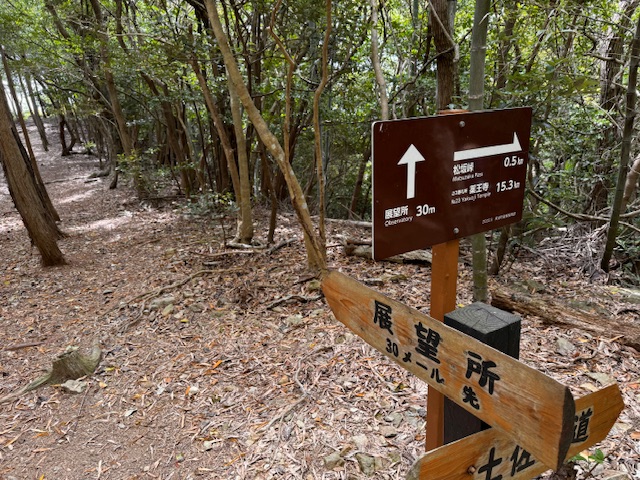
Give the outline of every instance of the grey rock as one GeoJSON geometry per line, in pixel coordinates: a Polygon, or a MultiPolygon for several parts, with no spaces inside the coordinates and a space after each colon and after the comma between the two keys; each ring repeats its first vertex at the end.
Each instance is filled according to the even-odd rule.
{"type": "Polygon", "coordinates": [[[354,436],[351,440],[355,446],[357,450],[364,450],[366,449],[368,444],[368,440],[366,435],[362,434],[363,435],[358,435],[354,436]]]}
{"type": "Polygon", "coordinates": [[[605,470],[602,474],[602,479],[605,480],[631,480],[631,478],[628,473],[619,471],[611,470],[605,470]]]}
{"type": "Polygon", "coordinates": [[[576,348],[573,344],[564,338],[561,337],[556,340],[556,350],[558,354],[565,356],[570,355],[575,352],[576,348]]]}
{"type": "Polygon", "coordinates": [[[355,457],[359,465],[361,472],[366,475],[372,475],[375,471],[376,463],[374,457],[368,454],[362,453],[356,453],[355,457]]]}
{"type": "Polygon", "coordinates": [[[344,460],[340,454],[340,452],[334,452],[329,455],[324,457],[324,462],[325,468],[331,470],[337,467],[344,465],[344,460]]]}
{"type": "Polygon", "coordinates": [[[383,419],[386,421],[390,423],[395,427],[397,427],[401,424],[404,419],[404,415],[398,412],[392,412],[392,413],[388,415],[383,419]]]}
{"type": "Polygon", "coordinates": [[[175,296],[169,295],[168,296],[157,298],[152,300],[149,304],[148,308],[151,310],[158,310],[176,302],[175,296]]]}
{"type": "Polygon", "coordinates": [[[388,425],[384,425],[380,427],[380,433],[386,438],[392,438],[398,435],[398,432],[396,428],[392,426],[388,425]]]}

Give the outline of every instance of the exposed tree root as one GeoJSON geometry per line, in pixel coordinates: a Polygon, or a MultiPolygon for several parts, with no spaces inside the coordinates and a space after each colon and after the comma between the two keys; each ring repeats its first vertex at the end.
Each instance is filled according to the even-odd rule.
{"type": "Polygon", "coordinates": [[[54,385],[63,383],[68,380],[74,380],[93,373],[101,361],[102,356],[102,352],[96,341],[88,355],[83,355],[77,347],[68,347],[66,351],[54,359],[52,363],[52,368],[46,373],[27,385],[1,398],[0,399],[0,404],[6,403],[11,401],[23,394],[34,390],[44,385],[54,385]]]}

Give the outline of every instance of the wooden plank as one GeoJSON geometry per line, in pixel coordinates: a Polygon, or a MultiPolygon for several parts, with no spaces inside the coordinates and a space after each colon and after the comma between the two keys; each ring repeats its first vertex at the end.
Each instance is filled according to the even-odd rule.
{"type": "Polygon", "coordinates": [[[336,318],[375,348],[490,425],[503,431],[544,463],[558,468],[564,460],[572,439],[575,405],[569,389],[554,380],[506,355],[467,336],[418,311],[385,296],[336,271],[330,271],[323,277],[322,286],[326,298],[336,318]]]}
{"type": "MultiPolygon", "coordinates": [[[[497,478],[508,480],[530,479],[556,466],[548,466],[541,462],[511,439],[495,429],[490,429],[475,434],[427,453],[416,462],[406,477],[407,480],[482,480],[497,478]]],[[[576,415],[574,419],[574,432],[572,442],[567,455],[567,460],[601,441],[606,437],[624,407],[622,397],[618,386],[614,384],[576,400],[576,415]]]]}
{"type": "MultiPolygon", "coordinates": [[[[431,300],[430,315],[435,319],[442,322],[446,314],[455,310],[456,306],[459,248],[459,239],[432,246],[431,300]]],[[[427,451],[440,447],[444,444],[444,416],[445,396],[435,388],[429,385],[427,399],[426,428],[425,446],[427,451]]]]}

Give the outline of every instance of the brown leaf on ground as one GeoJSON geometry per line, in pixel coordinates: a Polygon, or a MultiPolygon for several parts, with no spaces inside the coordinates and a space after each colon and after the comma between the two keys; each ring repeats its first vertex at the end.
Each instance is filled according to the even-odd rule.
{"type": "MultiPolygon", "coordinates": [[[[69,236],[60,243],[70,265],[43,270],[13,207],[5,185],[0,178],[0,234],[3,257],[0,290],[0,397],[29,382],[65,345],[89,346],[96,337],[103,347],[103,360],[82,394],[75,395],[54,387],[43,387],[0,407],[0,479],[133,479],[137,478],[288,479],[401,479],[424,449],[426,385],[384,358],[335,320],[307,277],[302,234],[291,214],[279,215],[275,250],[223,251],[220,220],[194,215],[179,199],[160,207],[139,203],[127,187],[109,190],[107,179],[86,180],[98,167],[96,158],[83,155],[66,156],[38,153],[43,176],[63,220],[61,227],[69,236]]],[[[575,395],[600,387],[598,373],[617,379],[627,406],[609,436],[597,446],[606,454],[605,468],[640,475],[637,438],[640,434],[640,360],[638,352],[605,335],[544,324],[535,317],[523,318],[521,360],[571,387],[575,395]]],[[[581,301],[615,314],[634,315],[633,307],[611,287],[591,284],[577,265],[545,255],[525,251],[497,282],[509,286],[529,279],[553,294],[556,302],[581,301]]],[[[336,237],[365,238],[371,235],[361,227],[337,222],[329,224],[329,264],[358,279],[382,279],[375,288],[418,309],[429,311],[430,265],[382,263],[344,255],[336,237]]],[[[458,303],[470,304],[470,267],[460,263],[458,303]]],[[[256,214],[257,238],[266,238],[266,214],[256,214]]],[[[229,218],[225,229],[231,232],[234,222],[229,218]]],[[[463,242],[462,255],[468,255],[469,247],[463,242]]]]}

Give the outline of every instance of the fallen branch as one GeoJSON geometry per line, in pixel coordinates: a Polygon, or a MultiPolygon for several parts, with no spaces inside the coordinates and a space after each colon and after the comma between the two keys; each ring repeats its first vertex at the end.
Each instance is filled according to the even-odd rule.
{"type": "MultiPolygon", "coordinates": [[[[344,243],[344,251],[347,256],[356,256],[367,259],[372,259],[372,248],[370,240],[361,240],[347,239],[344,243]]],[[[430,264],[432,260],[431,252],[426,250],[415,250],[384,259],[386,261],[396,263],[423,263],[430,264]]]]}
{"type": "MultiPolygon", "coordinates": [[[[611,219],[602,217],[594,216],[583,214],[574,214],[545,199],[533,189],[527,189],[528,192],[538,200],[556,210],[560,213],[570,218],[581,221],[590,221],[607,223],[611,219]]],[[[620,221],[619,223],[630,229],[640,233],[640,229],[634,225],[628,222],[620,221]]],[[[621,218],[628,218],[624,215],[621,215],[621,218]]]]}
{"type": "Polygon", "coordinates": [[[535,298],[527,294],[501,288],[496,288],[491,291],[492,300],[491,304],[496,307],[505,310],[538,317],[545,323],[581,329],[609,340],[615,338],[617,342],[632,347],[640,352],[640,328],[632,324],[616,322],[609,318],[569,308],[561,303],[547,297],[535,298]]]}
{"type": "Polygon", "coordinates": [[[279,243],[271,247],[265,251],[265,255],[270,255],[276,251],[284,247],[293,243],[297,242],[299,240],[296,238],[292,238],[287,240],[286,240],[279,243]]]}
{"type": "Polygon", "coordinates": [[[269,310],[274,308],[279,305],[290,301],[295,300],[305,303],[320,300],[322,297],[322,295],[318,295],[313,297],[306,297],[299,295],[288,295],[277,300],[273,302],[266,307],[268,311],[269,310]]]}
{"type": "Polygon", "coordinates": [[[2,351],[16,351],[18,350],[42,345],[45,342],[39,341],[35,341],[37,342],[29,342],[21,344],[11,345],[2,349],[2,351]]]}

